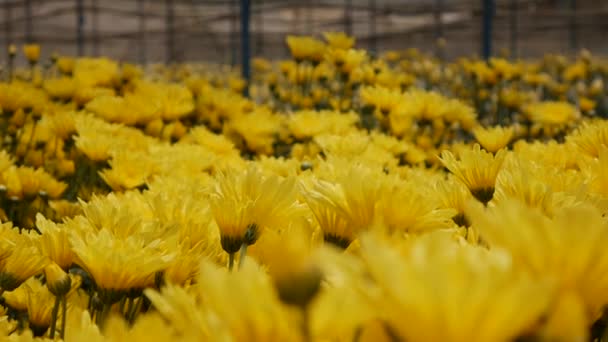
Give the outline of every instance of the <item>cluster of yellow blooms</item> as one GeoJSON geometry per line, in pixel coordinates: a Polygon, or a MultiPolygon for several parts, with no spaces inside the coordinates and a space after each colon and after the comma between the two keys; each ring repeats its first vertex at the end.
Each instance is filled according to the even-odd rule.
{"type": "Polygon", "coordinates": [[[229,67],[196,64],[136,66],[103,58],[53,57],[49,64],[40,63],[40,46],[25,46],[29,68],[14,68],[18,50],[12,45],[0,90],[0,337],[6,341],[253,341],[608,341],[608,218],[608,129],[607,62],[584,51],[573,60],[551,55],[536,61],[462,59],[448,64],[414,50],[389,52],[375,57],[354,47],[355,39],[340,33],[325,33],[323,39],[289,36],[286,41],[294,59],[283,61],[255,60],[249,98],[241,95],[246,83],[229,67]]]}

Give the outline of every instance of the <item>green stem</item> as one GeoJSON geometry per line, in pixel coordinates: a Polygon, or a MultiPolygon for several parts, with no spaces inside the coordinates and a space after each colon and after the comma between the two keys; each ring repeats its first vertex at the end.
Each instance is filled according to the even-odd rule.
{"type": "Polygon", "coordinates": [[[132,307],[131,311],[130,311],[127,319],[130,324],[132,324],[140,310],[143,303],[143,298],[139,297],[141,298],[136,298],[131,300],[134,305],[132,305],[132,307]]]}
{"type": "Polygon", "coordinates": [[[49,335],[50,338],[53,339],[55,335],[57,320],[61,298],[60,296],[56,296],[54,306],[52,312],[50,328],[51,328],[49,335]]]}
{"type": "Polygon", "coordinates": [[[102,308],[100,312],[97,313],[97,324],[100,329],[102,329],[106,319],[109,313],[111,308],[111,304],[107,303],[104,303],[102,308]]]}
{"type": "Polygon", "coordinates": [[[232,270],[234,266],[234,253],[229,253],[229,260],[228,267],[229,271],[233,271],[232,270]]]}
{"type": "Polygon", "coordinates": [[[302,305],[304,306],[301,306],[302,318],[301,325],[302,341],[306,342],[311,341],[309,322],[309,314],[308,309],[306,305],[302,305]]]}
{"type": "MultiPolygon", "coordinates": [[[[128,299],[127,296],[123,296],[120,301],[119,306],[119,312],[124,315],[126,316],[125,313],[125,305],[128,299]]],[[[127,307],[127,310],[129,310],[129,307],[127,307]]]]}
{"type": "Polygon", "coordinates": [[[240,250],[239,265],[239,269],[241,269],[243,267],[247,252],[247,246],[249,246],[245,243],[243,243],[240,250]]]}
{"type": "Polygon", "coordinates": [[[67,317],[67,298],[65,297],[63,297],[61,302],[62,306],[62,320],[60,338],[63,340],[65,336],[66,325],[67,317]]]}

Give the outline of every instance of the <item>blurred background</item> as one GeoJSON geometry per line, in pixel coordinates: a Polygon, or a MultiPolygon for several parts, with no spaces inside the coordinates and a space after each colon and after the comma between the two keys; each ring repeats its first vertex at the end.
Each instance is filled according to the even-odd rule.
{"type": "MultiPolygon", "coordinates": [[[[574,54],[584,48],[598,55],[608,55],[608,0],[302,0],[298,1],[276,0],[0,0],[0,44],[40,43],[46,56],[54,52],[71,55],[105,55],[119,60],[143,63],[201,61],[240,64],[243,38],[247,36],[251,57],[281,58],[289,55],[284,41],[286,34],[318,34],[324,31],[343,31],[357,36],[357,47],[368,49],[372,53],[395,49],[415,48],[450,59],[465,55],[499,55],[517,58],[532,58],[548,53],[574,54]],[[445,41],[445,46],[440,50],[437,41],[445,41]],[[249,35],[241,35],[243,27],[248,30],[249,35]],[[250,24],[242,26],[244,20],[250,24]]],[[[6,54],[0,54],[0,58],[6,61],[6,54]]]]}

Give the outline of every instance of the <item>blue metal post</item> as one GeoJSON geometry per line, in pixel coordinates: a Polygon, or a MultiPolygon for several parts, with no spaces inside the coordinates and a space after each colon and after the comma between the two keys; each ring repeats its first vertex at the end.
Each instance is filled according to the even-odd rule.
{"type": "Polygon", "coordinates": [[[251,52],[250,49],[250,14],[251,16],[250,0],[241,0],[241,8],[240,10],[241,18],[241,70],[243,79],[247,82],[247,86],[244,89],[244,95],[248,96],[249,83],[251,78],[250,61],[251,52]]]}
{"type": "Polygon", "coordinates": [[[77,46],[78,56],[83,56],[84,54],[84,7],[83,0],[76,0],[77,18],[77,46]]]}
{"type": "Polygon", "coordinates": [[[482,8],[482,30],[481,34],[482,38],[482,57],[487,60],[492,54],[492,31],[494,12],[494,0],[482,0],[483,3],[482,8]]]}

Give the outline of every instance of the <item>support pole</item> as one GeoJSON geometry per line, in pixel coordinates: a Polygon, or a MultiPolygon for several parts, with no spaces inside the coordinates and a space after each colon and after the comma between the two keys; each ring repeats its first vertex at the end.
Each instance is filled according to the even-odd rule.
{"type": "Polygon", "coordinates": [[[510,7],[510,42],[511,58],[517,58],[518,56],[518,0],[511,0],[510,7]]]}
{"type": "Polygon", "coordinates": [[[443,7],[443,0],[435,0],[434,12],[435,32],[435,39],[439,40],[437,39],[443,38],[443,23],[442,19],[443,7]]]}
{"type": "Polygon", "coordinates": [[[13,43],[12,30],[12,5],[9,1],[5,1],[4,6],[4,17],[5,25],[4,30],[5,40],[6,45],[5,47],[4,54],[5,56],[8,51],[8,49],[9,45],[13,43]]]}
{"type": "Polygon", "coordinates": [[[165,17],[166,23],[166,63],[169,64],[175,61],[175,38],[174,15],[174,0],[166,0],[166,19],[165,17]]]}
{"type": "Polygon", "coordinates": [[[569,24],[570,42],[570,48],[575,54],[578,49],[578,45],[577,24],[576,20],[577,14],[577,0],[570,0],[570,20],[569,24]]]}
{"type": "Polygon", "coordinates": [[[308,2],[307,0],[306,17],[306,34],[310,35],[314,34],[313,27],[313,20],[314,20],[313,16],[313,12],[315,5],[316,5],[314,0],[309,0],[308,2]]]}
{"type": "Polygon", "coordinates": [[[32,7],[31,0],[25,0],[24,6],[25,14],[25,33],[26,43],[32,43],[33,41],[33,36],[32,15],[32,7]]]}
{"type": "Polygon", "coordinates": [[[442,41],[444,37],[443,22],[442,18],[443,10],[443,0],[435,0],[434,9],[435,33],[435,37],[436,55],[440,60],[444,60],[444,49],[442,41]]]}
{"type": "Polygon", "coordinates": [[[92,22],[93,56],[99,56],[99,47],[100,43],[99,30],[99,13],[98,0],[91,0],[92,22]]]}
{"type": "Polygon", "coordinates": [[[256,56],[263,56],[264,42],[264,11],[263,0],[258,0],[258,6],[256,21],[256,45],[255,52],[256,56]]]}
{"type": "Polygon", "coordinates": [[[377,34],[376,11],[376,0],[369,0],[368,7],[369,7],[368,11],[369,15],[369,49],[372,55],[376,55],[377,51],[377,34]]]}
{"type": "Polygon", "coordinates": [[[243,79],[248,83],[244,89],[244,95],[247,96],[249,95],[249,84],[251,76],[250,63],[250,57],[251,53],[250,48],[250,19],[251,13],[250,0],[241,0],[241,6],[240,10],[241,18],[241,70],[243,79]]]}
{"type": "Polygon", "coordinates": [[[482,40],[482,49],[481,53],[483,58],[487,60],[492,54],[492,31],[494,12],[494,0],[482,0],[482,30],[481,34],[482,40]]]}
{"type": "Polygon", "coordinates": [[[237,32],[238,20],[237,9],[239,0],[231,0],[230,13],[229,18],[230,16],[230,25],[231,23],[230,29],[229,46],[231,57],[231,65],[234,66],[237,64],[237,37],[238,33],[237,32]]]}
{"type": "Polygon", "coordinates": [[[138,24],[138,62],[142,65],[146,63],[146,19],[145,4],[144,0],[137,0],[137,9],[139,21],[138,24]]]}
{"type": "Polygon", "coordinates": [[[352,4],[352,0],[345,0],[344,11],[344,30],[346,34],[351,35],[353,34],[353,28],[352,13],[353,9],[352,4]]]}
{"type": "Polygon", "coordinates": [[[84,56],[84,23],[85,19],[84,10],[84,5],[83,0],[76,0],[76,4],[77,18],[76,26],[77,32],[76,31],[77,38],[76,36],[77,44],[77,52],[78,56],[84,56]]]}

